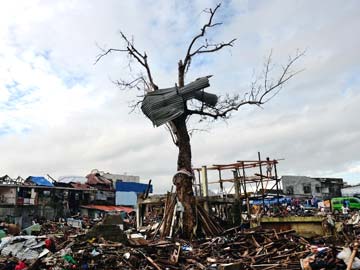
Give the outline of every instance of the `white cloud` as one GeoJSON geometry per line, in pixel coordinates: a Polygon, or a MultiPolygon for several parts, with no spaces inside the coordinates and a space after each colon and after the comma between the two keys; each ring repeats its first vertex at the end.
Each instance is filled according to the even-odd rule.
{"type": "MultiPolygon", "coordinates": [[[[110,80],[129,75],[126,57],[120,54],[113,54],[105,58],[98,65],[93,65],[99,50],[95,44],[106,47],[120,47],[122,43],[118,33],[120,29],[134,38],[139,49],[147,51],[155,80],[162,87],[175,85],[177,61],[184,56],[186,46],[206,18],[200,10],[215,5],[216,1],[106,1],[80,1],[43,2],[13,1],[4,3],[0,12],[0,140],[2,172],[13,176],[50,173],[56,176],[67,174],[84,174],[96,167],[106,171],[140,174],[144,180],[152,177],[156,190],[163,191],[170,188],[171,178],[176,168],[176,149],[163,127],[155,129],[141,113],[129,114],[128,102],[134,99],[136,94],[117,90],[110,80]]],[[[357,170],[360,127],[357,120],[360,84],[358,66],[360,38],[356,33],[360,26],[359,4],[356,0],[343,3],[336,1],[275,1],[225,1],[219,15],[225,24],[215,30],[210,37],[218,41],[238,37],[235,48],[193,62],[193,68],[187,76],[188,80],[207,74],[215,75],[211,80],[211,91],[221,94],[246,89],[252,78],[253,70],[261,70],[264,57],[274,48],[274,61],[280,63],[299,48],[308,51],[297,67],[307,69],[288,84],[285,90],[262,110],[257,108],[243,108],[226,124],[222,122],[213,125],[209,133],[196,134],[192,140],[194,165],[232,162],[244,158],[255,158],[258,150],[262,155],[286,159],[279,166],[279,172],[329,176],[356,174],[357,170]]]]}
{"type": "Polygon", "coordinates": [[[351,166],[349,166],[348,171],[351,173],[355,173],[359,174],[360,172],[360,164],[355,164],[351,166]]]}

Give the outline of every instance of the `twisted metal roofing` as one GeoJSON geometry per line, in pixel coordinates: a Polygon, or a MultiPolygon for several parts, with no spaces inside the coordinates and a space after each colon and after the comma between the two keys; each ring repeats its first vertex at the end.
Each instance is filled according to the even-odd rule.
{"type": "Polygon", "coordinates": [[[196,94],[198,91],[210,86],[209,81],[209,76],[198,79],[188,84],[181,88],[176,87],[160,89],[153,92],[148,93],[143,100],[141,108],[144,114],[152,121],[155,126],[159,126],[178,117],[184,113],[185,109],[185,104],[187,100],[198,97],[196,94]]]}

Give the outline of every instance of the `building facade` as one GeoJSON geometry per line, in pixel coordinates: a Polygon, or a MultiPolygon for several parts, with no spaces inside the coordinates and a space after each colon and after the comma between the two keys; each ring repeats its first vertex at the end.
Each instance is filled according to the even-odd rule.
{"type": "Polygon", "coordinates": [[[341,189],[343,186],[343,178],[318,178],[303,176],[282,176],[281,178],[283,189],[283,193],[288,196],[297,197],[301,197],[308,198],[313,196],[325,199],[341,196],[341,189]]]}
{"type": "Polygon", "coordinates": [[[357,184],[359,185],[348,186],[341,189],[342,195],[343,196],[356,197],[360,197],[360,184],[357,184]]]}

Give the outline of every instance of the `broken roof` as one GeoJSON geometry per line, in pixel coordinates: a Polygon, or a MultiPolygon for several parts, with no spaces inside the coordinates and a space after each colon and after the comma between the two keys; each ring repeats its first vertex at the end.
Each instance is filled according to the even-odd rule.
{"type": "Polygon", "coordinates": [[[40,186],[44,186],[53,187],[54,185],[44,177],[40,176],[29,176],[26,180],[26,182],[31,182],[36,185],[40,186]]]}
{"type": "Polygon", "coordinates": [[[81,208],[90,209],[98,210],[106,212],[118,211],[122,211],[128,213],[135,211],[134,209],[130,207],[119,206],[115,206],[97,205],[82,205],[81,208]]]}
{"type": "Polygon", "coordinates": [[[86,176],[87,180],[86,184],[91,185],[95,185],[99,184],[101,185],[112,186],[112,181],[102,176],[98,173],[94,174],[89,174],[86,176]]]}
{"type": "Polygon", "coordinates": [[[62,176],[58,178],[58,182],[65,183],[72,183],[70,182],[77,183],[82,183],[82,184],[86,183],[87,179],[86,177],[80,176],[62,176]]]}

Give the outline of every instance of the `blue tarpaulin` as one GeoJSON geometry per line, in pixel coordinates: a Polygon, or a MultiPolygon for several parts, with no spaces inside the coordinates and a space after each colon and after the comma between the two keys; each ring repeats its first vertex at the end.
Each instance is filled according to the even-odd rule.
{"type": "Polygon", "coordinates": [[[32,182],[37,185],[42,186],[46,186],[53,187],[54,185],[45,178],[41,176],[29,176],[27,179],[27,180],[32,182]]]}
{"type": "MultiPolygon", "coordinates": [[[[139,183],[131,182],[127,182],[117,181],[116,184],[116,191],[130,192],[141,193],[145,193],[148,186],[148,184],[139,183]]],[[[153,191],[152,185],[150,185],[149,189],[149,193],[152,193],[153,191]]]]}
{"type": "MultiPolygon", "coordinates": [[[[273,198],[269,199],[264,199],[264,204],[266,205],[270,205],[277,204],[278,200],[277,198],[273,198]]],[[[263,202],[262,199],[258,199],[256,200],[250,200],[250,204],[257,205],[262,205],[263,202]]],[[[291,199],[289,198],[279,198],[279,202],[280,204],[289,203],[291,202],[291,199]]]]}

